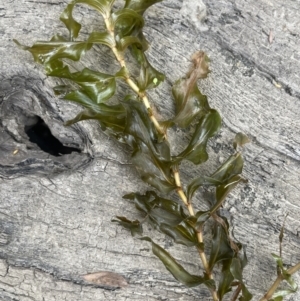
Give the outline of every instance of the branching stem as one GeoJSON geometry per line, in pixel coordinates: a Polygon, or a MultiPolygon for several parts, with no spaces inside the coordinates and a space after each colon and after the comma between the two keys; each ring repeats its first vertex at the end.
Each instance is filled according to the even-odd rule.
{"type": "MultiPolygon", "coordinates": [[[[156,118],[152,113],[152,111],[147,95],[142,91],[140,89],[134,81],[130,78],[129,71],[124,60],[123,53],[118,50],[116,44],[111,48],[114,54],[121,67],[125,68],[125,73],[128,75],[125,80],[129,86],[139,97],[143,102],[149,114],[149,117],[153,123],[159,133],[165,135],[163,128],[160,125],[156,118]]],[[[195,215],[194,210],[192,204],[188,200],[183,190],[181,185],[180,178],[178,170],[174,170],[173,174],[177,188],[177,192],[182,201],[186,205],[190,215],[193,216],[195,215]]],[[[213,276],[209,268],[207,259],[205,253],[202,249],[198,248],[198,251],[205,271],[209,279],[213,280],[213,276]]],[[[114,29],[109,17],[104,19],[105,23],[108,31],[115,41],[114,33],[114,29]]],[[[214,301],[218,301],[219,300],[216,289],[211,289],[211,293],[214,301]]],[[[203,243],[203,233],[202,228],[197,234],[197,236],[199,243],[203,243]]]]}
{"type": "MultiPolygon", "coordinates": [[[[176,186],[177,186],[177,192],[179,196],[185,205],[186,205],[190,215],[195,216],[194,210],[192,205],[188,200],[182,188],[180,178],[179,172],[177,168],[174,168],[173,172],[176,186]]],[[[213,280],[213,276],[209,268],[209,267],[205,252],[202,249],[198,248],[199,255],[201,259],[203,266],[204,269],[209,279],[213,280]]],[[[200,230],[197,234],[198,242],[202,244],[203,242],[203,231],[201,228],[200,230]]],[[[211,290],[211,293],[214,301],[218,301],[219,299],[216,290],[211,290]]]]}
{"type": "MultiPolygon", "coordinates": [[[[284,279],[281,273],[276,279],[268,291],[259,301],[268,301],[273,295],[280,284],[284,279]]],[[[299,263],[287,270],[287,272],[290,276],[299,270],[300,270],[300,261],[299,263]]]]}
{"type": "MultiPolygon", "coordinates": [[[[126,82],[129,86],[139,97],[143,102],[145,106],[149,113],[149,116],[154,125],[159,133],[163,135],[165,134],[163,129],[160,125],[156,118],[152,113],[151,107],[147,96],[144,92],[142,92],[136,83],[130,78],[128,69],[125,61],[123,55],[123,53],[118,50],[115,42],[115,44],[112,48],[112,50],[115,56],[121,67],[125,68],[125,73],[128,75],[125,80],[126,82]]],[[[110,18],[104,18],[105,23],[107,30],[109,33],[113,38],[115,40],[114,32],[114,28],[112,24],[111,23],[110,18]]]]}

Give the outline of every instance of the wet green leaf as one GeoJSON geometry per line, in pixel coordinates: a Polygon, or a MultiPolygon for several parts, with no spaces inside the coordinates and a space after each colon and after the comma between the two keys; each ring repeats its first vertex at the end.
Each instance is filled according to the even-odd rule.
{"type": "Polygon", "coordinates": [[[142,16],[135,11],[130,9],[124,8],[112,14],[113,26],[114,24],[115,31],[115,35],[119,37],[120,38],[122,38],[126,36],[134,35],[142,29],[144,25],[144,20],[142,16]]]}
{"type": "Polygon", "coordinates": [[[145,91],[147,89],[151,89],[157,87],[160,83],[164,81],[165,77],[166,76],[162,73],[156,70],[149,62],[147,58],[144,53],[144,50],[139,48],[135,46],[133,46],[131,50],[133,55],[136,59],[137,61],[140,65],[140,73],[138,78],[137,79],[139,87],[141,91],[145,91]]]}
{"type": "Polygon", "coordinates": [[[127,143],[131,145],[133,149],[132,161],[140,173],[142,180],[164,193],[168,193],[176,188],[171,169],[170,149],[168,143],[165,141],[158,142],[161,140],[157,131],[150,119],[148,113],[143,104],[133,99],[128,99],[123,103],[127,110],[128,114],[127,117],[127,126],[124,133],[127,134],[127,143]]]}
{"type": "Polygon", "coordinates": [[[69,31],[70,35],[70,41],[72,41],[76,38],[78,37],[79,32],[81,28],[81,24],[79,23],[73,18],[72,13],[75,3],[73,2],[69,4],[68,4],[64,11],[62,13],[60,17],[60,19],[65,25],[69,31]]]}
{"type": "Polygon", "coordinates": [[[246,144],[250,142],[249,138],[244,134],[240,132],[236,134],[233,144],[234,148],[237,149],[237,147],[241,147],[246,144]]]}
{"type": "Polygon", "coordinates": [[[142,235],[143,231],[143,229],[141,223],[137,220],[132,221],[122,216],[116,216],[117,219],[113,219],[112,222],[115,222],[127,229],[130,230],[132,236],[138,235],[142,235]]]}
{"type": "Polygon", "coordinates": [[[217,186],[216,191],[216,201],[213,207],[210,209],[211,213],[213,213],[217,211],[222,205],[225,199],[228,195],[240,182],[244,182],[246,180],[245,179],[238,175],[231,177],[230,180],[226,181],[225,182],[224,184],[217,186]]]}
{"type": "Polygon", "coordinates": [[[200,78],[205,78],[209,72],[205,52],[196,52],[192,58],[193,63],[192,67],[185,78],[178,80],[174,85],[172,89],[172,93],[175,101],[175,105],[176,115],[172,121],[180,126],[184,128],[190,125],[193,120],[197,117],[203,116],[205,114],[210,110],[206,96],[201,94],[197,86],[197,80],[200,78]]]}
{"type": "Polygon", "coordinates": [[[238,175],[242,173],[243,165],[243,159],[241,155],[241,153],[236,153],[228,158],[222,165],[222,166],[215,171],[210,177],[211,177],[223,183],[226,181],[230,180],[231,177],[238,175]]]}
{"type": "Polygon", "coordinates": [[[98,44],[102,44],[107,46],[111,48],[114,46],[115,42],[112,36],[107,32],[92,32],[89,37],[87,41],[89,43],[98,44]]]}
{"type": "Polygon", "coordinates": [[[186,220],[185,220],[180,223],[181,224],[174,226],[170,226],[172,225],[162,223],[160,226],[160,231],[166,234],[172,238],[177,243],[182,244],[189,247],[194,246],[204,249],[204,245],[199,243],[198,240],[197,235],[194,229],[190,223],[186,220]]]}
{"type": "Polygon", "coordinates": [[[240,259],[238,258],[233,258],[231,263],[230,270],[234,278],[235,279],[239,281],[242,286],[242,297],[239,299],[242,301],[249,301],[252,299],[252,295],[248,290],[245,285],[243,281],[242,273],[243,267],[240,259]]]}
{"type": "Polygon", "coordinates": [[[206,186],[217,186],[221,184],[222,184],[222,182],[218,180],[211,177],[210,177],[201,176],[194,179],[188,184],[186,193],[189,200],[191,200],[195,192],[199,187],[206,186]]]}
{"type": "Polygon", "coordinates": [[[92,47],[91,43],[79,41],[77,42],[71,42],[66,40],[60,36],[56,35],[49,42],[45,41],[38,41],[31,47],[21,45],[18,41],[14,40],[15,43],[21,48],[30,52],[33,56],[35,61],[38,63],[46,65],[50,62],[59,59],[69,59],[74,61],[78,61],[81,57],[87,51],[92,47]]]}
{"type": "Polygon", "coordinates": [[[220,301],[223,300],[224,295],[231,291],[232,290],[231,285],[234,278],[231,273],[230,268],[232,260],[233,259],[228,259],[230,260],[224,260],[222,263],[222,269],[219,282],[218,290],[218,294],[220,301]]]}
{"type": "Polygon", "coordinates": [[[73,0],[73,5],[81,3],[81,4],[85,4],[95,9],[101,14],[104,16],[107,16],[110,11],[115,0],[73,0]]]}
{"type": "MultiPolygon", "coordinates": [[[[114,94],[116,89],[116,84],[115,77],[110,75],[98,72],[93,71],[85,67],[81,72],[77,72],[72,74],[70,79],[71,79],[75,82],[81,87],[80,91],[74,91],[70,93],[71,95],[76,94],[83,94],[90,98],[94,103],[98,104],[106,101],[111,98],[114,94]]],[[[69,99],[72,100],[69,95],[66,95],[65,99],[69,99]]]]}
{"type": "Polygon", "coordinates": [[[213,236],[212,240],[210,256],[209,261],[209,266],[210,270],[212,270],[215,264],[219,262],[233,258],[234,254],[234,253],[231,247],[226,233],[224,229],[221,225],[215,225],[213,232],[213,236]]]}
{"type": "Polygon", "coordinates": [[[131,9],[137,12],[142,15],[148,7],[149,7],[154,4],[163,1],[161,0],[124,0],[126,1],[125,6],[125,8],[131,9]]]}
{"type": "Polygon", "coordinates": [[[133,200],[137,209],[145,213],[151,220],[158,229],[162,224],[166,224],[172,227],[178,226],[181,222],[187,218],[187,216],[184,212],[182,206],[175,201],[159,197],[155,192],[151,191],[147,191],[145,195],[142,195],[138,193],[132,193],[124,196],[123,198],[133,200]]]}
{"type": "Polygon", "coordinates": [[[173,276],[174,278],[180,282],[188,287],[194,287],[203,284],[210,288],[215,287],[214,281],[210,280],[205,277],[204,277],[193,275],[186,271],[168,252],[158,245],[153,242],[150,238],[144,236],[143,240],[146,240],[152,243],[152,250],[154,254],[155,255],[160,259],[167,269],[173,276]]]}
{"type": "Polygon", "coordinates": [[[103,131],[108,130],[113,130],[115,135],[119,133],[122,134],[124,130],[126,121],[125,116],[126,116],[125,111],[122,105],[113,105],[99,104],[95,106],[93,102],[87,98],[81,97],[77,98],[78,94],[74,93],[74,98],[70,99],[83,105],[88,108],[91,103],[93,107],[93,111],[89,110],[85,110],[80,113],[73,119],[66,122],[67,127],[68,126],[80,121],[92,119],[93,120],[97,120],[101,126],[103,131]],[[96,111],[94,108],[96,107],[96,111]]]}
{"type": "Polygon", "coordinates": [[[202,228],[204,224],[210,217],[211,216],[210,211],[198,211],[195,216],[196,220],[195,221],[194,227],[196,231],[200,231],[202,228]]]}
{"type": "Polygon", "coordinates": [[[200,164],[204,162],[208,159],[208,154],[206,150],[206,146],[209,138],[213,137],[217,133],[220,128],[221,124],[221,118],[218,112],[214,109],[210,109],[208,113],[201,117],[193,135],[189,144],[185,150],[173,159],[175,162],[179,162],[184,159],[186,159],[196,164],[200,164]]]}
{"type": "Polygon", "coordinates": [[[202,114],[205,114],[210,108],[208,104],[207,98],[204,94],[203,96],[197,87],[196,82],[193,87],[189,87],[189,83],[185,80],[179,80],[173,85],[172,92],[175,102],[176,115],[172,121],[178,125],[183,128],[189,126],[194,119],[202,114]]]}

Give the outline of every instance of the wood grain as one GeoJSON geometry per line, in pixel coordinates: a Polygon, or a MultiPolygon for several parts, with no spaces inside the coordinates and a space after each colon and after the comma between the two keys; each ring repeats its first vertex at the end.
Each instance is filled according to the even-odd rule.
{"type": "MultiPolygon", "coordinates": [[[[76,300],[80,301],[99,300],[153,300],[184,301],[210,300],[209,294],[201,287],[188,289],[177,283],[154,256],[147,242],[135,240],[128,233],[109,220],[116,215],[137,216],[136,210],[121,198],[124,193],[147,190],[130,163],[129,151],[100,132],[98,125],[92,122],[83,122],[76,128],[62,131],[62,122],[75,115],[78,109],[75,105],[62,102],[54,96],[51,88],[60,81],[45,77],[40,66],[36,66],[29,54],[19,50],[13,42],[13,38],[29,45],[37,40],[49,39],[54,32],[66,32],[58,18],[68,1],[51,0],[47,1],[12,0],[0,2],[0,30],[2,38],[0,48],[0,99],[2,112],[4,102],[18,91],[18,99],[33,100],[42,108],[39,112],[55,135],[64,142],[67,137],[81,149],[83,161],[73,168],[63,168],[54,173],[51,167],[56,158],[47,157],[46,172],[39,173],[18,171],[15,177],[7,176],[1,160],[0,192],[0,299],[5,301],[16,300],[76,300]],[[121,290],[114,290],[82,283],[80,275],[98,271],[112,271],[125,277],[129,285],[121,290]]],[[[152,45],[148,53],[149,60],[167,76],[163,86],[149,95],[159,116],[170,116],[174,109],[170,95],[171,84],[188,70],[190,54],[200,49],[206,51],[211,60],[211,73],[208,79],[199,83],[201,90],[208,95],[211,105],[219,110],[223,118],[223,130],[209,146],[213,158],[200,169],[193,167],[187,172],[183,172],[183,183],[200,173],[213,169],[232,152],[232,140],[236,132],[242,131],[252,139],[245,151],[245,176],[250,181],[234,191],[223,209],[231,221],[237,239],[247,246],[249,262],[245,276],[247,284],[257,300],[276,277],[275,265],[269,253],[279,251],[278,237],[285,214],[289,213],[285,226],[283,253],[286,264],[292,265],[300,261],[300,203],[299,198],[300,162],[300,5],[300,1],[228,0],[203,1],[206,6],[206,19],[201,1],[198,12],[186,1],[167,0],[150,8],[146,17],[145,32],[152,45]],[[271,29],[273,36],[272,44],[268,41],[271,29]]],[[[191,272],[198,273],[200,262],[193,262],[197,252],[173,244],[168,238],[158,234],[156,241],[164,247],[191,272]]],[[[82,66],[97,66],[106,72],[116,67],[111,54],[105,49],[96,50],[86,57],[82,66]]],[[[76,11],[76,18],[84,24],[83,35],[98,28],[99,20],[96,14],[81,5],[76,11]]],[[[5,155],[13,169],[15,160],[15,145],[6,145],[5,116],[1,115],[0,149],[2,161],[5,155]]],[[[178,130],[169,133],[176,153],[188,139],[187,133],[178,130]]],[[[28,154],[44,160],[46,155],[36,149],[34,153],[27,151],[25,137],[19,143],[28,154]]],[[[195,207],[204,209],[199,192],[195,207]]],[[[300,300],[300,292],[285,300],[300,300]]],[[[294,276],[300,284],[300,274],[294,276]]],[[[74,161],[66,157],[71,166],[74,161]]]]}

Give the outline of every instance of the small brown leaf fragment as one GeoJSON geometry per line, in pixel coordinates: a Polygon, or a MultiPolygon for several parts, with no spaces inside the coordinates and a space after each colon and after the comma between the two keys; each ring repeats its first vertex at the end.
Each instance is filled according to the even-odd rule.
{"type": "Polygon", "coordinates": [[[107,271],[102,271],[98,272],[84,275],[81,277],[86,281],[91,282],[95,284],[101,285],[118,288],[122,288],[127,286],[128,284],[124,277],[116,273],[107,271]]]}
{"type": "Polygon", "coordinates": [[[193,65],[191,67],[186,77],[191,79],[191,81],[189,84],[193,85],[196,83],[197,79],[204,78],[206,78],[209,72],[208,61],[208,59],[206,55],[203,51],[198,51],[194,53],[191,58],[192,62],[193,65]]]}

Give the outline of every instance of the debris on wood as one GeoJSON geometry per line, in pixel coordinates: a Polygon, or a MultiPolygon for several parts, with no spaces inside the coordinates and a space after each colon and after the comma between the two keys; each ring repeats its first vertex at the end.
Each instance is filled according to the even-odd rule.
{"type": "Polygon", "coordinates": [[[91,282],[95,284],[108,286],[112,287],[121,288],[126,287],[128,284],[125,278],[119,274],[113,272],[105,271],[101,271],[95,273],[87,274],[82,276],[85,281],[91,282]]]}

